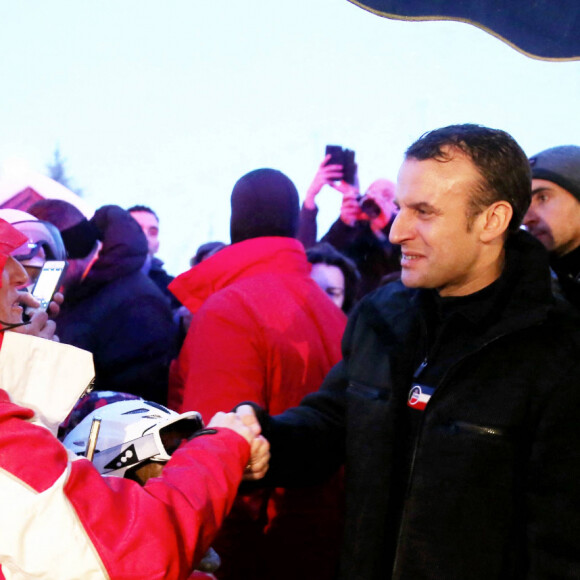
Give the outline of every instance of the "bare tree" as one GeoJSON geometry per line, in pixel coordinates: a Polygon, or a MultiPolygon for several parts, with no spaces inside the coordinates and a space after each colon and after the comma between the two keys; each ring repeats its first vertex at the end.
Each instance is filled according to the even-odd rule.
{"type": "Polygon", "coordinates": [[[74,187],[70,178],[68,177],[65,166],[66,160],[61,154],[59,145],[57,145],[54,151],[52,161],[46,166],[48,171],[48,176],[55,181],[63,185],[81,197],[83,194],[83,190],[79,188],[74,187]]]}

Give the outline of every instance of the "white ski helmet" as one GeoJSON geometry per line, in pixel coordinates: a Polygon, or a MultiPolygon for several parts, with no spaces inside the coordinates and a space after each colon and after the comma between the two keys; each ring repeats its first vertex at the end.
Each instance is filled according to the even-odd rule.
{"type": "Polygon", "coordinates": [[[138,399],[113,402],[89,413],[65,438],[63,444],[77,455],[85,455],[93,420],[97,418],[101,420],[93,461],[94,465],[101,474],[123,477],[128,468],[132,468],[147,460],[166,463],[183,440],[188,438],[204,426],[199,413],[192,411],[179,414],[157,403],[138,399]]]}

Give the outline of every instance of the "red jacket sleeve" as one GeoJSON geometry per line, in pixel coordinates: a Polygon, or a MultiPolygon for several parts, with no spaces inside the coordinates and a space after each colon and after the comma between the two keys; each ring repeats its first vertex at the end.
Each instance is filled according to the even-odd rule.
{"type": "Polygon", "coordinates": [[[230,429],[219,429],[216,434],[195,438],[177,450],[159,478],[151,479],[144,488],[130,480],[101,476],[87,459],[71,460],[65,448],[46,428],[31,424],[32,412],[9,402],[0,390],[0,503],[3,519],[0,541],[3,547],[0,562],[3,570],[30,576],[132,579],[186,579],[192,571],[194,564],[203,556],[232,504],[249,457],[250,447],[244,438],[230,429]]]}

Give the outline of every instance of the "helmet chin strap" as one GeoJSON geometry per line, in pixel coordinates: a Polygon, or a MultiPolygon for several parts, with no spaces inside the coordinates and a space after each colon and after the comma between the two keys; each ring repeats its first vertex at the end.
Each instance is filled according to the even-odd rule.
{"type": "Polygon", "coordinates": [[[0,321],[0,325],[2,325],[2,328],[0,328],[0,332],[2,332],[26,325],[30,324],[30,320],[25,322],[15,323],[8,323],[1,320],[0,321]]]}

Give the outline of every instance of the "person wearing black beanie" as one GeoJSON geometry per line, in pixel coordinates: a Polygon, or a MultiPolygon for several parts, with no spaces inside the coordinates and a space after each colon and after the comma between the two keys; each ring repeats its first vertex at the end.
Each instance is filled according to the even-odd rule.
{"type": "Polygon", "coordinates": [[[530,206],[524,218],[524,225],[546,248],[550,254],[550,264],[559,281],[555,290],[580,309],[580,146],[566,145],[545,150],[530,158],[532,174],[532,197],[530,206]]]}
{"type": "Polygon", "coordinates": [[[233,189],[231,197],[231,217],[230,228],[231,242],[235,243],[250,239],[269,236],[295,238],[297,233],[299,213],[299,198],[297,190],[292,181],[280,171],[268,168],[263,168],[249,172],[238,180],[233,189]]]}
{"type": "MultiPolygon", "coordinates": [[[[176,410],[195,410],[208,417],[215,411],[230,410],[242,400],[251,400],[275,414],[299,403],[304,396],[318,390],[325,375],[341,358],[340,344],[347,318],[310,276],[311,268],[302,243],[296,238],[299,214],[298,192],[290,179],[278,170],[262,168],[247,173],[236,182],[231,195],[231,244],[175,278],[169,288],[192,315],[192,321],[178,358],[171,366],[169,406],[176,410]]],[[[342,487],[339,475],[322,485],[285,492],[271,488],[244,491],[236,501],[214,545],[221,558],[220,579],[284,580],[301,579],[333,580],[338,562],[342,532],[342,487]]]]}

